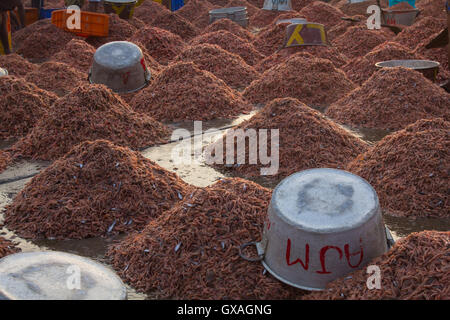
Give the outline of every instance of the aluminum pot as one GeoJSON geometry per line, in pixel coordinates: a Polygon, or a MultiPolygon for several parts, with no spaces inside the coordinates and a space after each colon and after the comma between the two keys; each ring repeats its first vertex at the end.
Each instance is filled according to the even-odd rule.
{"type": "Polygon", "coordinates": [[[222,8],[214,9],[209,11],[210,19],[210,23],[212,23],[216,21],[217,20],[227,18],[231,20],[244,27],[248,27],[248,21],[249,21],[247,13],[247,8],[245,7],[231,7],[227,8],[222,8]]]}
{"type": "Polygon", "coordinates": [[[130,42],[122,41],[118,41],[108,43],[99,47],[94,55],[94,59],[93,64],[89,73],[89,79],[90,83],[103,84],[118,93],[127,93],[137,91],[143,88],[149,84],[151,76],[150,70],[146,66],[142,50],[136,45],[130,42]]]}
{"type": "Polygon", "coordinates": [[[411,26],[419,15],[420,14],[420,10],[416,9],[396,10],[386,9],[382,9],[382,19],[384,24],[389,25],[398,25],[411,26]]]}
{"type": "Polygon", "coordinates": [[[137,0],[105,0],[103,3],[105,13],[114,13],[118,15],[121,19],[130,19],[133,17],[135,8],[137,3],[137,0]]]}
{"type": "Polygon", "coordinates": [[[7,70],[2,68],[0,68],[0,77],[5,76],[7,76],[9,74],[7,70]]]}
{"type": "Polygon", "coordinates": [[[265,0],[263,7],[264,10],[284,11],[290,11],[294,10],[292,8],[291,0],[265,0]]]}
{"type": "Polygon", "coordinates": [[[268,217],[264,227],[262,242],[241,245],[241,256],[249,260],[242,252],[247,245],[255,244],[259,255],[258,259],[249,259],[255,261],[260,259],[265,268],[275,277],[281,281],[295,287],[308,290],[322,290],[330,282],[366,265],[370,260],[385,253],[388,247],[387,234],[383,223],[377,194],[367,181],[353,174],[341,170],[321,168],[302,171],[287,177],[274,190],[268,212],[268,217]]]}
{"type": "Polygon", "coordinates": [[[307,20],[302,18],[292,18],[290,19],[281,19],[276,21],[276,25],[281,24],[287,23],[292,24],[308,23],[307,22],[307,20]]]}
{"type": "Polygon", "coordinates": [[[328,39],[326,31],[324,25],[318,23],[310,22],[304,22],[294,23],[287,26],[286,31],[285,43],[284,47],[303,46],[321,45],[325,46],[328,45],[328,39]]]}
{"type": "Polygon", "coordinates": [[[440,63],[435,61],[423,60],[390,60],[376,63],[375,66],[379,68],[385,68],[402,67],[412,69],[422,73],[426,77],[432,81],[436,81],[439,70],[440,63]]]}
{"type": "Polygon", "coordinates": [[[19,300],[125,300],[127,296],[127,290],[121,279],[110,269],[90,259],[68,253],[51,251],[45,252],[33,252],[13,254],[0,259],[0,299],[19,300]]]}

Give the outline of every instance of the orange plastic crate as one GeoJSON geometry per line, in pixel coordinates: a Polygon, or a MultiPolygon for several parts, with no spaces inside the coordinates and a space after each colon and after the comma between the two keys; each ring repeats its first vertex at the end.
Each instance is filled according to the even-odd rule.
{"type": "Polygon", "coordinates": [[[74,13],[67,14],[67,10],[57,10],[52,12],[51,20],[54,25],[64,30],[69,32],[74,33],[79,36],[85,37],[94,36],[100,37],[104,37],[108,36],[109,26],[109,16],[105,14],[101,14],[89,12],[81,11],[81,29],[69,29],[67,26],[67,19],[73,15],[74,13]]]}

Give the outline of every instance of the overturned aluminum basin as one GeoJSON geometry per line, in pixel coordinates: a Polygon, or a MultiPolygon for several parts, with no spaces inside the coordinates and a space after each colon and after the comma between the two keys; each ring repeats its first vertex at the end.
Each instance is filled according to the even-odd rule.
{"type": "MultiPolygon", "coordinates": [[[[323,290],[328,283],[366,265],[372,259],[385,253],[388,248],[388,241],[385,227],[382,219],[378,196],[368,182],[358,176],[342,170],[322,168],[301,171],[286,178],[275,188],[269,208],[262,239],[256,246],[259,256],[254,261],[261,260],[265,268],[276,278],[289,285],[306,290],[323,290]]],[[[242,250],[251,243],[241,246],[241,255],[244,259],[242,250]]]]}
{"type": "Polygon", "coordinates": [[[151,77],[151,73],[146,64],[142,50],[138,46],[133,43],[125,41],[116,41],[105,44],[98,48],[94,55],[94,59],[93,64],[89,73],[89,79],[90,83],[100,84],[104,84],[116,93],[128,93],[137,91],[145,87],[149,84],[151,77]]]}
{"type": "Polygon", "coordinates": [[[292,11],[292,5],[291,0],[265,0],[264,4],[262,9],[266,10],[281,11],[292,11]]]}
{"type": "Polygon", "coordinates": [[[328,46],[328,37],[324,25],[322,24],[312,22],[308,22],[304,22],[292,23],[286,27],[286,35],[285,40],[284,47],[307,46],[328,46]]]}
{"type": "Polygon", "coordinates": [[[281,19],[276,21],[276,25],[283,24],[295,24],[306,23],[307,21],[306,19],[300,18],[293,18],[289,19],[281,19]]]}
{"type": "Polygon", "coordinates": [[[414,8],[414,9],[395,10],[382,8],[382,19],[384,24],[388,25],[397,26],[395,25],[411,26],[419,15],[420,14],[420,10],[414,8]]]}
{"type": "Polygon", "coordinates": [[[0,297],[12,300],[125,300],[127,291],[121,279],[111,270],[98,263],[86,258],[68,253],[46,251],[48,252],[37,252],[19,253],[7,256],[0,260],[0,297]]]}
{"type": "Polygon", "coordinates": [[[136,8],[138,0],[104,0],[103,5],[105,13],[109,14],[110,13],[114,13],[118,15],[121,19],[123,19],[127,20],[132,18],[134,14],[135,6],[136,8]]]}
{"type": "Polygon", "coordinates": [[[402,67],[415,70],[421,72],[424,76],[432,81],[436,81],[438,72],[439,72],[440,63],[435,61],[425,60],[416,60],[410,59],[412,60],[392,60],[379,62],[374,65],[379,68],[385,68],[402,67]]]}
{"type": "Polygon", "coordinates": [[[212,23],[216,21],[216,20],[223,19],[227,18],[235,22],[245,28],[246,27],[248,26],[248,21],[249,21],[246,7],[230,7],[226,8],[222,8],[214,9],[209,11],[210,19],[210,23],[212,23]]]}
{"type": "Polygon", "coordinates": [[[0,77],[5,76],[7,76],[9,74],[7,70],[3,68],[0,68],[0,77]]]}

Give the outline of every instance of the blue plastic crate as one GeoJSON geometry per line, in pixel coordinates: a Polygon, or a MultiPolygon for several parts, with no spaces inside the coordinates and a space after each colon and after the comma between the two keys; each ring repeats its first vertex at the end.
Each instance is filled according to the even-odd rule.
{"type": "Polygon", "coordinates": [[[184,0],[172,0],[171,3],[171,11],[175,11],[179,9],[184,6],[184,0]]]}
{"type": "Polygon", "coordinates": [[[58,10],[60,10],[64,8],[59,8],[47,9],[41,8],[39,16],[39,19],[50,19],[53,11],[58,10]]]}

